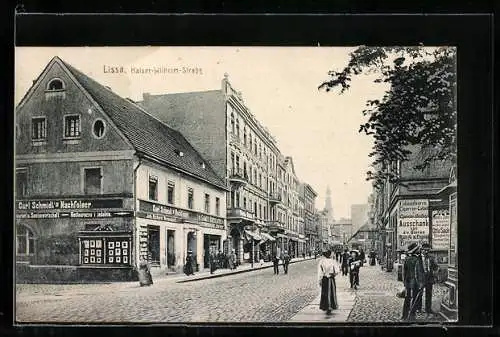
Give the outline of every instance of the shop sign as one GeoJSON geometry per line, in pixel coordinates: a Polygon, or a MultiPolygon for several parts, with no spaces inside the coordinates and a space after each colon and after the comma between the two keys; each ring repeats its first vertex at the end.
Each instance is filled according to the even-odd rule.
{"type": "Polygon", "coordinates": [[[224,230],[224,219],[217,217],[201,213],[185,210],[141,200],[139,200],[139,206],[140,212],[137,213],[137,216],[148,219],[163,221],[177,221],[182,220],[196,223],[201,226],[211,228],[224,230]]]}
{"type": "Polygon", "coordinates": [[[85,209],[108,208],[123,208],[123,199],[87,199],[89,200],[81,199],[56,199],[54,200],[20,200],[16,201],[16,210],[48,210],[71,209],[85,209]]]}
{"type": "Polygon", "coordinates": [[[110,211],[112,212],[104,211],[97,211],[93,212],[43,212],[38,213],[36,212],[16,213],[16,219],[45,219],[68,218],[87,218],[91,219],[102,218],[127,217],[133,216],[133,211],[110,211]]]}
{"type": "Polygon", "coordinates": [[[399,218],[427,218],[428,216],[429,201],[426,199],[420,199],[416,200],[401,200],[399,203],[399,215],[398,213],[399,218]]]}
{"type": "Polygon", "coordinates": [[[428,218],[402,218],[404,219],[399,219],[397,231],[398,235],[398,247],[403,248],[407,247],[410,243],[415,242],[428,241],[429,233],[429,222],[428,218]]]}
{"type": "Polygon", "coordinates": [[[448,250],[450,242],[450,214],[448,209],[444,209],[440,210],[432,210],[432,248],[438,250],[448,250]]]}

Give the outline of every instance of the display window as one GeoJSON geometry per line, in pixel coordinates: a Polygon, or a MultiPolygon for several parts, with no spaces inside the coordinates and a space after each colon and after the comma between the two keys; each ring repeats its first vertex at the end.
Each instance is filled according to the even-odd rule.
{"type": "Polygon", "coordinates": [[[131,237],[119,237],[107,236],[105,237],[80,238],[80,260],[82,265],[128,265],[131,260],[130,252],[129,248],[131,244],[131,237]]]}

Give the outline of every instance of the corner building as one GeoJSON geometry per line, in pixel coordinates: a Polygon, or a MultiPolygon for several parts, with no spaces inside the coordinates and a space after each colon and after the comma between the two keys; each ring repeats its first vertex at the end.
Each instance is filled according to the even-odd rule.
{"type": "Polygon", "coordinates": [[[158,118],[184,134],[202,156],[208,160],[220,178],[225,179],[230,189],[226,198],[227,206],[228,239],[224,246],[225,251],[235,250],[239,262],[251,262],[252,255],[256,261],[263,257],[265,261],[270,259],[273,253],[280,253],[285,249],[292,249],[297,256],[300,242],[303,246],[306,237],[301,238],[299,231],[300,216],[297,190],[298,180],[295,175],[291,158],[282,155],[274,138],[265,127],[261,125],[244,102],[241,94],[233,89],[226,75],[221,84],[221,89],[208,91],[154,95],[144,93],[143,100],[139,104],[158,118]]]}
{"type": "Polygon", "coordinates": [[[40,278],[43,273],[50,280],[118,280],[135,278],[134,270],[141,258],[150,262],[154,271],[182,270],[187,250],[191,249],[195,254],[198,266],[202,268],[208,251],[219,250],[226,237],[225,219],[226,187],[224,180],[219,178],[206,160],[202,158],[183,136],[146,112],[130,100],[124,99],[55,56],[49,63],[16,108],[16,146],[15,151],[16,179],[15,205],[16,247],[16,278],[20,281],[40,278]]]}

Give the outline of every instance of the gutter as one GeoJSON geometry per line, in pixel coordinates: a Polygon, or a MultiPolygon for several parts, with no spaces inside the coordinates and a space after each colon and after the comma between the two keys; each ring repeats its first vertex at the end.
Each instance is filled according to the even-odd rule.
{"type": "MultiPolygon", "coordinates": [[[[137,211],[137,171],[140,166],[141,166],[142,162],[141,163],[141,159],[138,155],[138,161],[139,161],[138,165],[134,168],[133,177],[133,187],[134,215],[134,234],[136,241],[133,242],[138,242],[139,238],[138,232],[137,221],[137,215],[136,217],[137,211]]],[[[136,251],[135,258],[138,258],[139,254],[136,251]]],[[[139,261],[135,261],[137,266],[139,261]]]]}
{"type": "Polygon", "coordinates": [[[199,180],[203,181],[208,184],[216,187],[227,192],[230,192],[230,189],[226,186],[222,185],[218,185],[194,174],[186,171],[181,168],[178,167],[169,163],[163,162],[163,161],[152,156],[146,154],[142,152],[137,152],[137,156],[139,157],[141,156],[145,158],[153,161],[161,165],[170,167],[182,173],[199,180]]]}

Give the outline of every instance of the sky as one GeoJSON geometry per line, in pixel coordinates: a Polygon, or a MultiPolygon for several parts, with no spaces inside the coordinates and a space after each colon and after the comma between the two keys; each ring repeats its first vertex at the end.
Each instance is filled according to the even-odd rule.
{"type": "Polygon", "coordinates": [[[372,138],[358,132],[359,127],[366,119],[362,112],[368,99],[381,98],[385,89],[382,85],[373,83],[373,77],[363,75],[352,80],[350,90],[345,93],[319,91],[318,86],[327,79],[329,70],[340,70],[347,62],[349,53],[354,47],[56,47],[21,47],[16,49],[15,78],[15,99],[17,104],[51,59],[57,56],[120,95],[138,101],[144,92],[156,94],[220,89],[225,72],[229,75],[229,80],[234,89],[241,92],[246,105],[260,122],[265,126],[276,139],[283,155],[292,156],[296,173],[299,179],[311,185],[318,194],[315,208],[324,209],[327,185],[331,187],[334,218],[349,217],[351,204],[365,204],[373,187],[364,179],[372,161],[368,156],[372,146],[372,138]],[[132,68],[147,68],[151,67],[180,68],[179,73],[133,74],[132,68]],[[122,67],[126,73],[109,73],[110,67],[122,67]],[[183,66],[191,71],[182,73],[183,66]]]}

